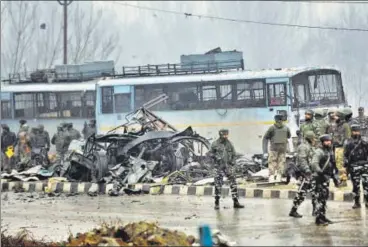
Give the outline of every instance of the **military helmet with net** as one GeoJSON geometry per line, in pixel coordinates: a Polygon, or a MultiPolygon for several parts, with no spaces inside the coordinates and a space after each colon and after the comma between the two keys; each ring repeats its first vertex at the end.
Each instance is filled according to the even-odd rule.
{"type": "Polygon", "coordinates": [[[304,138],[308,140],[313,140],[315,137],[315,135],[313,131],[306,131],[305,135],[304,133],[304,138]]]}
{"type": "Polygon", "coordinates": [[[324,115],[324,110],[319,108],[320,109],[316,109],[314,112],[315,116],[319,117],[323,117],[324,115]]]}
{"type": "Polygon", "coordinates": [[[336,116],[338,116],[340,118],[344,118],[345,116],[345,111],[342,109],[338,109],[336,112],[336,116]]]}
{"type": "Polygon", "coordinates": [[[219,130],[219,134],[220,136],[224,135],[228,135],[229,134],[229,130],[227,129],[221,129],[219,130]]]}
{"type": "Polygon", "coordinates": [[[343,110],[343,111],[345,115],[346,117],[347,115],[347,117],[352,115],[353,113],[352,109],[349,107],[345,107],[343,110]]]}
{"type": "Polygon", "coordinates": [[[309,109],[305,111],[305,115],[312,115],[313,116],[314,115],[314,111],[310,109],[309,109]]]}

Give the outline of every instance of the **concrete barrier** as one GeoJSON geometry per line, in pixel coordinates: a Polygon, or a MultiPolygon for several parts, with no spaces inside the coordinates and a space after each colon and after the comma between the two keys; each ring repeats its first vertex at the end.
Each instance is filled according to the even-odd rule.
{"type": "MultiPolygon", "coordinates": [[[[125,188],[140,189],[146,194],[157,195],[165,194],[166,195],[172,195],[207,196],[214,196],[214,186],[175,185],[147,184],[136,184],[134,185],[129,185],[125,188]]],[[[107,194],[110,189],[112,189],[113,184],[80,183],[73,182],[57,182],[52,184],[52,186],[49,185],[48,192],[63,193],[73,193],[86,194],[91,189],[95,189],[100,194],[107,194]]],[[[238,186],[239,198],[252,198],[275,199],[293,199],[298,191],[294,190],[265,188],[245,188],[245,186],[238,186]]],[[[1,180],[1,188],[2,192],[13,191],[18,188],[23,188],[24,192],[44,192],[48,185],[48,181],[32,182],[13,181],[9,182],[1,180]]],[[[353,201],[353,195],[351,192],[337,191],[330,191],[329,200],[345,202],[349,202],[353,201]]],[[[224,197],[230,196],[230,187],[223,187],[221,195],[224,197]]],[[[306,198],[310,199],[310,194],[308,194],[306,198]]]]}

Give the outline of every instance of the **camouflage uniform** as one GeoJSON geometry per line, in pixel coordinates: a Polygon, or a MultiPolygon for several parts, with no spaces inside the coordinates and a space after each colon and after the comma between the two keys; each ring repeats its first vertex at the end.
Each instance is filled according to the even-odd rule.
{"type": "Polygon", "coordinates": [[[352,125],[352,130],[354,134],[345,147],[344,153],[345,161],[345,165],[350,172],[352,180],[353,188],[354,200],[355,202],[353,208],[360,208],[360,182],[362,179],[362,182],[366,207],[368,207],[368,142],[362,138],[360,134],[356,135],[355,133],[360,132],[360,125],[352,125]]]}
{"type": "Polygon", "coordinates": [[[263,154],[267,153],[268,145],[268,141],[271,142],[269,154],[268,159],[268,165],[270,179],[272,176],[276,177],[276,173],[281,176],[284,175],[285,171],[286,156],[288,140],[291,136],[290,129],[282,123],[281,119],[283,116],[276,115],[275,117],[276,123],[269,128],[265,134],[263,138],[263,154]]]}
{"type": "Polygon", "coordinates": [[[340,118],[339,119],[336,124],[336,126],[333,132],[333,142],[335,157],[336,166],[338,170],[339,176],[341,182],[347,181],[347,177],[346,170],[344,167],[344,146],[349,138],[351,137],[351,131],[349,125],[345,121],[345,115],[343,111],[338,111],[336,115],[340,118]]]}
{"type": "Polygon", "coordinates": [[[219,130],[220,138],[215,141],[211,146],[210,153],[213,158],[215,163],[214,167],[215,179],[214,177],[215,189],[215,209],[219,209],[219,199],[221,194],[221,190],[223,183],[223,179],[224,175],[227,176],[228,180],[230,183],[230,189],[235,208],[239,208],[244,207],[238,203],[238,193],[236,181],[234,168],[235,164],[236,153],[234,148],[232,144],[228,139],[223,137],[223,136],[228,134],[228,130],[219,130]]]}
{"type": "Polygon", "coordinates": [[[51,146],[50,141],[50,137],[48,132],[44,129],[44,125],[40,124],[38,127],[40,134],[43,138],[45,143],[45,147],[47,151],[49,151],[51,146]]]}
{"type": "Polygon", "coordinates": [[[323,110],[319,109],[315,111],[315,117],[314,124],[316,129],[315,134],[317,139],[322,135],[326,134],[330,134],[328,132],[330,128],[329,129],[329,124],[327,120],[324,117],[323,110]]]}
{"type": "Polygon", "coordinates": [[[87,126],[86,122],[82,131],[84,138],[85,139],[86,139],[93,134],[97,133],[96,132],[96,121],[94,120],[90,120],[90,122],[87,126]]]}
{"type": "Polygon", "coordinates": [[[307,110],[305,113],[306,117],[308,114],[310,118],[308,120],[307,117],[305,121],[300,127],[300,129],[302,137],[305,138],[305,133],[308,131],[312,131],[316,136],[317,134],[317,127],[315,122],[313,118],[314,114],[315,113],[311,110],[307,110]]]}
{"type": "Polygon", "coordinates": [[[326,225],[324,224],[333,223],[328,219],[325,217],[326,212],[326,203],[328,199],[329,195],[329,182],[333,174],[333,170],[334,168],[331,162],[331,153],[330,151],[331,147],[325,147],[322,142],[332,140],[331,135],[322,135],[320,138],[322,145],[322,147],[318,148],[313,155],[311,165],[313,173],[313,180],[315,180],[315,186],[316,208],[316,224],[320,225],[321,224],[326,225]]]}
{"type": "Polygon", "coordinates": [[[358,111],[359,116],[353,119],[353,123],[356,124],[360,125],[361,136],[366,137],[368,138],[368,116],[365,116],[364,113],[364,108],[359,106],[358,111]]]}
{"type": "Polygon", "coordinates": [[[297,152],[296,161],[297,167],[303,179],[302,183],[299,188],[298,192],[293,201],[293,205],[291,211],[289,215],[290,216],[298,218],[303,217],[296,212],[298,208],[305,199],[307,192],[310,190],[312,197],[313,214],[315,210],[315,193],[314,195],[315,185],[314,180],[311,180],[311,170],[310,163],[312,159],[315,150],[312,144],[316,135],[311,131],[305,132],[305,141],[297,148],[297,152]]]}
{"type": "MultiPolygon", "coordinates": [[[[51,140],[51,142],[54,146],[55,144],[56,152],[56,160],[55,162],[57,166],[61,165],[62,161],[63,162],[65,154],[67,150],[66,149],[65,142],[66,144],[65,135],[63,131],[62,126],[58,126],[57,129],[57,133],[55,133],[51,140]]],[[[62,171],[62,173],[65,173],[65,171],[62,171]]],[[[65,174],[60,174],[61,176],[65,174]]]]}
{"type": "Polygon", "coordinates": [[[332,135],[334,130],[336,126],[335,116],[336,110],[337,109],[332,108],[330,109],[329,109],[327,113],[327,117],[326,119],[329,125],[329,127],[327,131],[327,135],[328,134],[332,135]]]}

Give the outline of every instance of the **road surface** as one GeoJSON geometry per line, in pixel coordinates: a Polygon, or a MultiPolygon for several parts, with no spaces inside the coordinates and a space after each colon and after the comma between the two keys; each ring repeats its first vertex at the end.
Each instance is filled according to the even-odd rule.
{"type": "Polygon", "coordinates": [[[144,220],[156,221],[163,227],[180,230],[197,236],[197,227],[204,222],[219,230],[240,245],[257,245],[290,246],[313,245],[317,246],[344,245],[353,245],[368,246],[368,209],[353,210],[350,203],[328,202],[328,216],[337,223],[325,227],[315,227],[314,219],[311,215],[311,203],[308,199],[299,210],[305,216],[300,219],[295,219],[288,216],[291,204],[291,200],[241,199],[241,203],[246,205],[245,209],[233,210],[230,197],[222,199],[220,212],[216,212],[213,208],[213,198],[207,197],[163,195],[155,196],[150,195],[111,197],[106,196],[92,197],[81,195],[69,197],[64,196],[49,198],[37,198],[40,194],[31,194],[36,198],[29,198],[29,194],[2,193],[1,211],[2,227],[6,227],[9,233],[15,233],[22,227],[31,231],[34,237],[39,239],[45,237],[50,240],[58,241],[67,239],[69,231],[74,234],[94,228],[101,222],[110,222],[119,220],[125,223],[144,220]]]}

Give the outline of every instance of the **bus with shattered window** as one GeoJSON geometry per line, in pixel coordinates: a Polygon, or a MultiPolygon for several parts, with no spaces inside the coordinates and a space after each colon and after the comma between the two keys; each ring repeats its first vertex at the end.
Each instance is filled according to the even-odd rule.
{"type": "Polygon", "coordinates": [[[180,130],[190,125],[200,134],[208,138],[217,138],[219,129],[225,128],[230,130],[229,136],[237,151],[250,154],[262,152],[262,139],[265,132],[274,121],[274,114],[279,113],[283,114],[292,132],[293,137],[290,141],[289,146],[291,153],[296,143],[296,131],[306,109],[327,108],[332,107],[337,108],[346,106],[346,102],[340,70],[328,67],[314,67],[279,69],[268,69],[256,71],[247,71],[243,69],[229,70],[209,70],[190,74],[181,64],[172,66],[166,64],[166,70],[159,66],[143,67],[136,68],[136,75],[131,74],[119,79],[101,80],[96,85],[96,117],[98,134],[102,134],[125,122],[125,114],[139,108],[146,102],[162,94],[166,94],[168,99],[150,109],[156,114],[180,130]],[[176,73],[180,70],[184,73],[176,73]],[[141,73],[145,70],[150,72],[141,73]]]}

